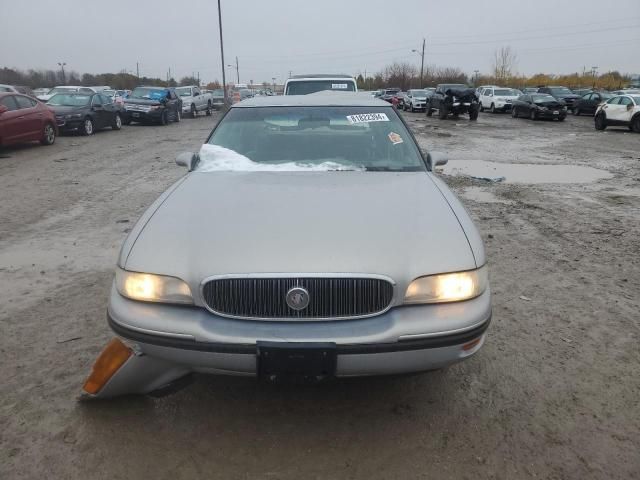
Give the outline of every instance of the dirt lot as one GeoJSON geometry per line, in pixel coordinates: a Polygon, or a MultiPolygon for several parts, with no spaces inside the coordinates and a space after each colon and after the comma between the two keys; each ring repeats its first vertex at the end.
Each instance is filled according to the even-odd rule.
{"type": "Polygon", "coordinates": [[[417,114],[405,114],[423,146],[450,154],[450,171],[473,160],[590,166],[612,173],[612,177],[588,183],[566,183],[576,171],[561,175],[545,169],[547,179],[534,184],[512,182],[510,169],[505,182],[491,183],[460,176],[445,177],[467,205],[482,232],[490,258],[494,304],[493,321],[485,348],[470,360],[441,372],[398,378],[362,379],[308,387],[262,385],[248,379],[201,377],[190,388],[163,399],[131,398],[88,404],[75,402],[80,386],[98,352],[111,335],[105,321],[106,302],[119,245],[137,218],[159,193],[185,172],[174,164],[175,153],[198,148],[213,124],[213,118],[188,119],[166,127],[128,126],[119,132],[103,131],[91,137],[63,137],[52,147],[32,146],[0,150],[0,479],[261,478],[452,478],[631,479],[640,476],[640,241],[640,135],[623,130],[594,131],[591,117],[569,118],[563,123],[514,120],[507,115],[482,114],[475,125],[463,119],[443,121],[417,114]]]}

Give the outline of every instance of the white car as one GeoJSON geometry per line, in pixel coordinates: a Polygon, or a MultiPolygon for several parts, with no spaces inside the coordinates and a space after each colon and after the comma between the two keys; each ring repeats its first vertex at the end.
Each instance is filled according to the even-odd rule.
{"type": "Polygon", "coordinates": [[[77,92],[91,94],[95,93],[99,93],[99,91],[92,87],[72,86],[57,86],[49,90],[47,94],[37,96],[38,99],[46,103],[50,98],[59,93],[64,93],[77,92]]]}
{"type": "Polygon", "coordinates": [[[358,92],[357,83],[353,76],[345,75],[318,74],[314,75],[300,75],[289,78],[286,82],[284,88],[284,95],[304,95],[324,91],[358,92]]]}
{"type": "Polygon", "coordinates": [[[0,92],[7,92],[20,93],[16,88],[11,85],[1,84],[0,85],[0,92]]]}
{"type": "Polygon", "coordinates": [[[608,100],[603,104],[599,105],[595,117],[595,128],[598,130],[603,130],[608,126],[626,126],[631,130],[640,134],[640,94],[632,94],[630,95],[621,95],[613,97],[608,100]]]}
{"type": "Polygon", "coordinates": [[[484,89],[479,97],[480,101],[480,110],[483,111],[487,108],[492,114],[500,111],[504,112],[511,111],[513,101],[517,99],[519,95],[513,90],[509,88],[499,87],[489,87],[484,89]]]}
{"type": "Polygon", "coordinates": [[[175,88],[176,93],[182,101],[182,114],[190,114],[192,118],[196,117],[198,112],[204,111],[207,115],[211,115],[213,107],[213,97],[211,93],[201,91],[198,86],[184,86],[175,88]]]}

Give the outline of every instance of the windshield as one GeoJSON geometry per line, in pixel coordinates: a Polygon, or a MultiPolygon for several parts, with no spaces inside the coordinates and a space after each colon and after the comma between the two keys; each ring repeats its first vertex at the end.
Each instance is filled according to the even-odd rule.
{"type": "Polygon", "coordinates": [[[328,79],[326,80],[314,80],[292,81],[287,84],[287,88],[286,95],[304,95],[328,90],[341,91],[355,91],[355,85],[353,81],[349,79],[342,79],[334,80],[328,79]]]}
{"type": "Polygon", "coordinates": [[[515,95],[513,91],[510,89],[495,89],[494,91],[494,95],[499,96],[513,96],[515,95]]]}
{"type": "Polygon", "coordinates": [[[116,95],[116,91],[114,90],[103,90],[101,93],[107,96],[114,97],[116,95]]]}
{"type": "Polygon", "coordinates": [[[163,89],[152,88],[140,87],[136,87],[132,92],[129,97],[132,98],[142,99],[159,100],[166,97],[167,91],[163,89]]]}
{"type": "Polygon", "coordinates": [[[176,94],[182,97],[191,96],[191,88],[189,87],[183,87],[181,88],[176,88],[176,94]]]}
{"type": "Polygon", "coordinates": [[[537,95],[532,95],[532,98],[535,103],[545,102],[549,102],[550,101],[555,102],[556,100],[553,96],[545,94],[539,94],[537,95]]]}
{"type": "Polygon", "coordinates": [[[53,95],[57,93],[61,93],[73,91],[76,91],[76,88],[75,88],[55,87],[48,92],[49,95],[53,95]]]}
{"type": "Polygon", "coordinates": [[[556,88],[550,88],[551,93],[555,95],[562,95],[573,94],[573,92],[569,89],[565,87],[558,87],[556,88]]]}
{"type": "Polygon", "coordinates": [[[91,95],[77,94],[57,94],[50,98],[47,102],[48,105],[61,106],[76,106],[78,107],[88,105],[91,99],[91,95]]]}
{"type": "Polygon", "coordinates": [[[427,96],[427,92],[424,90],[412,90],[411,93],[413,96],[418,97],[425,97],[427,96]]]}
{"type": "Polygon", "coordinates": [[[426,168],[415,142],[392,107],[323,107],[283,107],[233,108],[222,120],[200,152],[201,161],[196,170],[201,171],[285,171],[308,170],[324,171],[335,170],[382,171],[425,171],[426,168]]]}
{"type": "Polygon", "coordinates": [[[463,84],[442,84],[444,85],[440,85],[440,87],[441,91],[445,92],[450,89],[455,90],[465,90],[469,87],[463,84]]]}
{"type": "Polygon", "coordinates": [[[400,89],[388,89],[383,93],[386,95],[394,95],[399,92],[400,92],[400,89]]]}
{"type": "Polygon", "coordinates": [[[212,92],[211,92],[213,96],[224,96],[224,93],[222,89],[214,89],[216,90],[212,90],[212,92]]]}

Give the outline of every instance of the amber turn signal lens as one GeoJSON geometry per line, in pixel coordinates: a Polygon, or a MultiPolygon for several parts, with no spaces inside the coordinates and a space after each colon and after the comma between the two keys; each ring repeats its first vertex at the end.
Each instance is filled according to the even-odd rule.
{"type": "Polygon", "coordinates": [[[83,388],[88,394],[97,394],[117,371],[120,369],[133,353],[131,349],[126,346],[122,341],[117,338],[113,338],[102,351],[93,365],[91,373],[89,377],[85,382],[83,388]]]}
{"type": "Polygon", "coordinates": [[[482,338],[483,337],[479,337],[463,345],[462,348],[464,351],[468,351],[473,349],[474,348],[481,342],[482,338]]]}

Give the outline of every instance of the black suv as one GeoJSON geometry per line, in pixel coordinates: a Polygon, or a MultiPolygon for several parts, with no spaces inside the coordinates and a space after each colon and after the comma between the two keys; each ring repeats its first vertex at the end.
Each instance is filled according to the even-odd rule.
{"type": "Polygon", "coordinates": [[[181,119],[182,101],[175,91],[175,89],[170,87],[141,86],[135,88],[124,101],[125,115],[124,113],[123,123],[128,124],[132,122],[149,123],[153,122],[166,125],[171,121],[179,122],[181,119]]]}
{"type": "Polygon", "coordinates": [[[566,105],[568,110],[573,111],[574,104],[578,101],[581,97],[573,92],[569,88],[562,86],[550,86],[546,87],[542,87],[538,89],[538,93],[544,93],[548,94],[552,96],[557,100],[562,102],[566,105]]]}
{"type": "Polygon", "coordinates": [[[463,84],[439,84],[436,89],[433,95],[427,99],[425,110],[427,116],[432,116],[434,110],[438,110],[440,119],[446,119],[449,114],[453,114],[456,117],[462,114],[468,114],[470,120],[477,120],[479,109],[478,99],[474,90],[463,84]]]}

